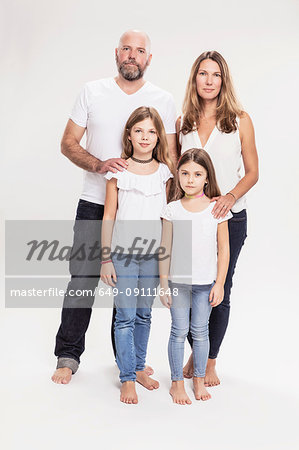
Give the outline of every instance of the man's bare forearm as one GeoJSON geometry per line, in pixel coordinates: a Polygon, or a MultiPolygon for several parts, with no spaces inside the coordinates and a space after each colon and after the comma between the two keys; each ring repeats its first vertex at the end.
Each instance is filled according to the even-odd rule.
{"type": "Polygon", "coordinates": [[[67,138],[62,140],[61,146],[61,150],[62,154],[66,156],[72,162],[79,167],[90,172],[96,172],[100,170],[102,163],[103,162],[89,153],[79,144],[77,143],[75,139],[69,138],[68,140],[67,138]]]}

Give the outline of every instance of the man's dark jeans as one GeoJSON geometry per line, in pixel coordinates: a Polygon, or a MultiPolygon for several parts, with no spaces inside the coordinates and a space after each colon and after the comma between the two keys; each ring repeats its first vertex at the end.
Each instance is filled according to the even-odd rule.
{"type": "Polygon", "coordinates": [[[100,257],[92,258],[84,257],[81,249],[83,244],[85,251],[96,244],[100,248],[101,226],[101,221],[103,217],[104,210],[104,206],[79,199],[74,228],[74,240],[72,250],[72,255],[79,255],[70,260],[70,265],[71,281],[69,282],[65,296],[61,317],[61,323],[56,338],[55,356],[59,357],[57,367],[70,367],[75,374],[80,362],[80,357],[85,348],[85,334],[89,324],[94,300],[94,295],[87,295],[83,294],[69,295],[77,291],[89,290],[94,293],[99,281],[101,268],[100,257]]]}
{"type": "MultiPolygon", "coordinates": [[[[220,347],[226,331],[229,319],[230,307],[230,297],[232,285],[232,280],[239,255],[247,235],[247,215],[245,209],[237,213],[233,213],[233,217],[228,220],[229,237],[230,245],[230,259],[229,266],[224,287],[224,297],[222,303],[216,307],[212,308],[209,323],[209,335],[210,345],[209,358],[213,359],[217,358],[220,347]]],[[[190,331],[189,330],[188,339],[191,346],[193,342],[190,331]]]]}

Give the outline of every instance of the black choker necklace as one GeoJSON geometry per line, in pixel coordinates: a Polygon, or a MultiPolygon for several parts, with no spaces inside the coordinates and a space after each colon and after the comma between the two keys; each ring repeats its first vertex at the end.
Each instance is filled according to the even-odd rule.
{"type": "Polygon", "coordinates": [[[141,160],[136,158],[132,156],[131,155],[131,159],[136,162],[138,163],[147,164],[145,163],[149,163],[155,158],[151,157],[150,159],[146,160],[141,160]]]}

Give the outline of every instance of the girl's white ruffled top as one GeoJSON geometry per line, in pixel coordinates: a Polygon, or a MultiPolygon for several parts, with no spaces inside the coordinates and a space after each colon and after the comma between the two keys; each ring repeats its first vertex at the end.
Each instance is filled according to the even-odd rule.
{"type": "MultiPolygon", "coordinates": [[[[166,194],[166,183],[173,176],[167,165],[163,163],[159,163],[158,169],[153,174],[145,175],[135,174],[126,170],[120,172],[114,173],[110,171],[106,173],[105,177],[108,181],[112,178],[117,178],[118,198],[118,208],[116,216],[112,241],[112,251],[115,246],[119,245],[127,250],[131,247],[133,242],[136,237],[143,240],[147,239],[148,243],[155,239],[155,246],[151,248],[151,253],[160,245],[161,235],[161,212],[167,203],[166,194]],[[137,221],[145,221],[140,225],[137,221]],[[130,221],[136,221],[135,223],[130,221]]],[[[138,245],[142,242],[138,240],[138,245]]]]}

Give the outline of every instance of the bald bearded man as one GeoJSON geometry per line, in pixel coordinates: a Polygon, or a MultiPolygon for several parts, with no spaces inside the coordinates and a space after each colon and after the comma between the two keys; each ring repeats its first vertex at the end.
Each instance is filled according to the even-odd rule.
{"type": "MultiPolygon", "coordinates": [[[[118,72],[118,76],[86,83],[74,105],[61,142],[61,151],[72,162],[84,170],[84,180],[82,193],[77,207],[72,256],[70,263],[71,280],[68,285],[64,299],[60,325],[56,338],[55,354],[58,358],[56,370],[51,379],[57,384],[68,384],[72,376],[78,369],[81,356],[85,348],[85,334],[89,325],[95,293],[99,280],[100,268],[100,257],[90,262],[87,257],[75,257],[83,243],[88,249],[100,235],[100,222],[103,217],[105,197],[105,184],[104,174],[108,171],[124,170],[127,166],[126,161],[120,157],[122,149],[121,138],[126,121],[132,112],[140,106],[150,106],[156,108],[161,116],[167,135],[170,156],[175,164],[177,157],[175,127],[176,113],[173,97],[167,92],[144,80],[144,74],[152,59],[150,40],[146,33],[136,30],[130,30],[123,34],[115,51],[115,56],[118,72]],[[81,140],[86,131],[86,149],[80,145],[81,140]],[[81,294],[89,291],[88,295],[81,294]]],[[[151,370],[145,369],[149,375],[151,370]]]]}

